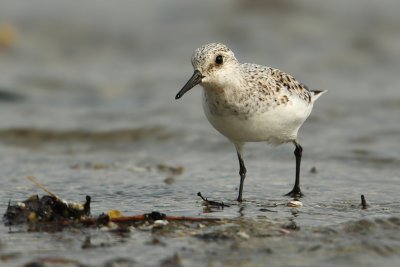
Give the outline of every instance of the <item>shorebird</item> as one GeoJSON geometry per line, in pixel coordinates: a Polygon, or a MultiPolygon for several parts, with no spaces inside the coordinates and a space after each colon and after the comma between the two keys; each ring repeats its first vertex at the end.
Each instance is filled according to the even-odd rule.
{"type": "Polygon", "coordinates": [[[298,130],[310,114],[314,103],[325,91],[311,91],[303,84],[299,82],[292,76],[278,69],[249,63],[239,63],[234,54],[226,45],[219,43],[210,43],[197,48],[192,56],[191,61],[194,71],[193,75],[178,93],[174,99],[179,99],[190,89],[199,84],[203,87],[203,107],[206,117],[216,130],[229,139],[235,146],[239,163],[240,186],[237,201],[241,202],[243,198],[243,187],[246,174],[246,169],[242,155],[243,146],[247,142],[265,142],[276,145],[291,142],[295,147],[294,154],[296,159],[295,176],[295,183],[293,188],[287,195],[293,197],[299,197],[303,195],[300,188],[300,166],[303,149],[298,140],[298,130]]]}

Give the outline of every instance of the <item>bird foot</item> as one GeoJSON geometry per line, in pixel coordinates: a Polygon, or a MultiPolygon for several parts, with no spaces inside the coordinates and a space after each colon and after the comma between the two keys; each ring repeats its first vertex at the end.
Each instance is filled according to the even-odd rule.
{"type": "Polygon", "coordinates": [[[295,187],[288,193],[284,195],[287,196],[294,198],[300,198],[304,196],[304,195],[301,191],[299,187],[295,187]]]}

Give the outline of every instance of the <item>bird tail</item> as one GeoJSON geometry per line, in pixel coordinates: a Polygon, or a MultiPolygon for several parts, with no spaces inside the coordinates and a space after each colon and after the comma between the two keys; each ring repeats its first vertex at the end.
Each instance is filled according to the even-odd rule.
{"type": "Polygon", "coordinates": [[[311,91],[312,98],[312,102],[316,101],[320,96],[328,91],[329,90],[319,91],[318,91],[314,90],[316,91],[311,91]]]}

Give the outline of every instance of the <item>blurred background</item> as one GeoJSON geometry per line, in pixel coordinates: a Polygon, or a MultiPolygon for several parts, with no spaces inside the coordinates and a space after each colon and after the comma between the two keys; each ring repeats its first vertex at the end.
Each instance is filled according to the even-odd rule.
{"type": "Polygon", "coordinates": [[[199,117],[200,104],[199,93],[194,93],[179,103],[172,98],[192,72],[190,58],[194,49],[208,42],[222,42],[228,44],[241,62],[253,62],[282,69],[292,74],[313,89],[330,91],[317,107],[317,113],[328,112],[346,113],[351,105],[378,103],[385,100],[393,103],[400,93],[396,85],[397,75],[399,71],[399,19],[397,15],[397,1],[355,1],[350,5],[345,1],[326,2],[314,1],[216,1],[149,1],[145,3],[133,1],[84,1],[80,3],[38,0],[30,2],[1,1],[0,22],[1,73],[0,84],[4,96],[2,102],[15,102],[1,104],[0,128],[27,127],[67,129],[99,129],[132,128],[157,124],[165,126],[183,127],[182,121],[193,127],[185,116],[199,117]]]}
{"type": "MultiPolygon", "coordinates": [[[[209,126],[201,107],[201,88],[197,87],[178,101],[173,98],[193,72],[190,59],[194,50],[205,43],[222,42],[231,48],[240,62],[256,63],[281,69],[291,74],[313,90],[329,90],[316,104],[312,114],[299,133],[304,150],[302,189],[309,197],[298,222],[309,226],[339,222],[358,217],[358,213],[348,213],[338,208],[344,202],[358,203],[360,193],[366,194],[367,199],[392,208],[375,210],[376,214],[399,214],[400,94],[398,78],[400,71],[400,2],[395,0],[322,1],[304,0],[166,1],[162,0],[144,1],[58,1],[50,0],[22,1],[0,0],[0,208],[5,209],[9,199],[20,200],[40,191],[24,178],[31,174],[59,195],[72,200],[84,199],[85,194],[92,195],[94,213],[117,207],[130,213],[154,210],[184,214],[197,214],[202,211],[195,195],[197,191],[208,192],[215,198],[234,200],[239,180],[237,161],[233,146],[209,126]],[[320,212],[318,219],[312,216],[321,204],[334,208],[320,212]],[[173,171],[169,166],[183,169],[183,173],[173,171]],[[316,167],[317,174],[308,171],[316,167]]],[[[245,184],[245,197],[250,201],[274,201],[291,189],[294,179],[293,145],[284,145],[278,148],[249,144],[245,151],[249,177],[245,184]]],[[[248,206],[244,216],[255,217],[259,211],[248,206]]],[[[218,216],[238,216],[235,208],[218,216]]]]}

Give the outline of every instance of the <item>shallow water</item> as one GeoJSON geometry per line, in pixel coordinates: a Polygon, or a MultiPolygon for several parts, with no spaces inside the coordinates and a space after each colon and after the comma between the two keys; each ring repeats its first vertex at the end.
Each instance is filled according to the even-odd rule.
{"type": "Polygon", "coordinates": [[[81,5],[43,1],[25,5],[10,1],[1,1],[0,18],[16,30],[16,39],[10,48],[0,48],[0,205],[5,212],[9,200],[18,201],[43,192],[24,178],[31,175],[64,199],[82,202],[87,194],[93,197],[92,213],[96,215],[116,208],[128,215],[145,213],[155,210],[171,215],[199,216],[225,218],[229,222],[215,226],[178,226],[167,233],[144,229],[132,229],[122,236],[105,229],[68,229],[59,233],[29,232],[24,228],[0,226],[0,266],[17,266],[43,258],[58,257],[73,259],[91,266],[106,266],[107,262],[121,258],[133,266],[181,265],[186,266],[265,266],[266,262],[271,266],[397,266],[400,261],[400,202],[398,198],[400,151],[399,135],[400,95],[397,79],[400,68],[400,33],[397,1],[386,1],[382,4],[371,1],[360,1],[351,6],[345,1],[322,3],[318,1],[270,1],[266,4],[256,1],[211,1],[190,3],[155,1],[139,5],[123,1],[102,3],[87,1],[81,5]],[[273,147],[252,143],[245,146],[245,159],[248,172],[244,192],[245,202],[239,206],[235,202],[239,180],[237,161],[233,146],[209,126],[201,110],[199,86],[178,101],[174,100],[175,95],[191,74],[190,56],[195,48],[210,41],[219,41],[229,44],[239,60],[273,66],[287,71],[315,90],[329,90],[316,104],[312,114],[299,133],[304,152],[302,172],[303,207],[296,209],[287,208],[284,194],[290,190],[294,181],[294,157],[292,144],[273,147]],[[197,195],[198,190],[211,199],[230,203],[231,207],[213,212],[206,211],[197,195]],[[158,166],[183,167],[183,174],[174,174],[158,166]],[[370,207],[364,211],[360,208],[360,194],[365,195],[370,207]],[[88,249],[81,249],[88,236],[93,246],[88,249]],[[314,166],[317,173],[309,172],[314,166]],[[155,237],[162,243],[152,242],[155,237]]]}

